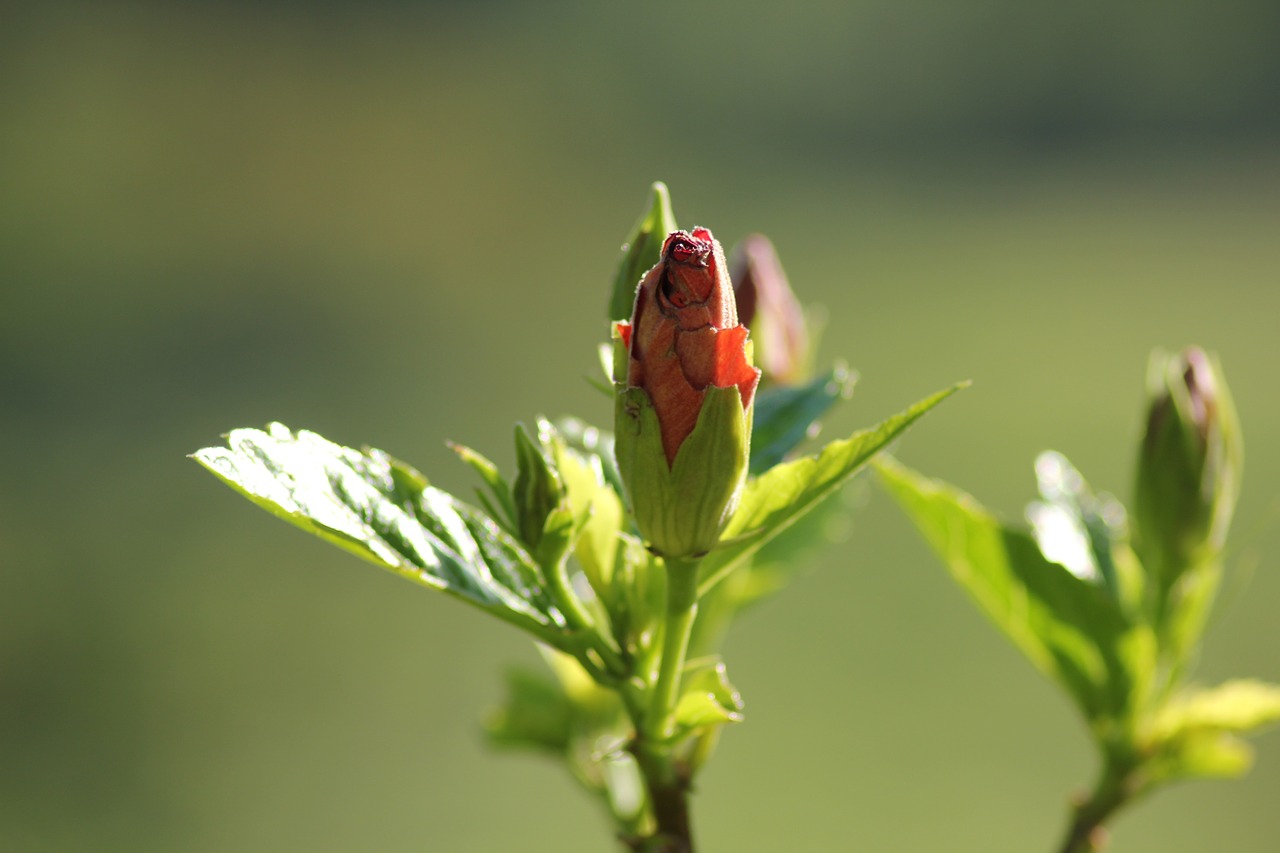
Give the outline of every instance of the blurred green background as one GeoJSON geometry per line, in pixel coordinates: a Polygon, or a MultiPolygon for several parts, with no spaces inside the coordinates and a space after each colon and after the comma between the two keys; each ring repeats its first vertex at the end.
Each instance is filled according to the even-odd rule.
{"type": "MultiPolygon", "coordinates": [[[[1280,427],[1280,7],[1273,0],[1147,3],[729,3],[330,3],[42,2],[0,11],[0,827],[0,848],[13,851],[611,850],[604,821],[551,762],[487,751],[476,721],[499,697],[499,668],[536,659],[523,637],[456,602],[414,587],[270,519],[183,457],[229,428],[275,419],[408,458],[444,487],[467,492],[472,480],[442,444],[458,438],[510,466],[512,422],[571,412],[607,424],[612,405],[588,386],[618,246],[656,178],[669,182],[680,222],[710,226],[727,245],[754,229],[771,235],[799,293],[829,310],[821,363],[846,357],[864,378],[825,434],[847,433],[959,378],[976,383],[912,431],[899,455],[1015,517],[1033,493],[1032,457],[1048,446],[1065,452],[1097,486],[1127,497],[1147,350],[1196,342],[1219,351],[1238,401],[1248,448],[1234,572],[1199,675],[1279,677],[1280,427]]],[[[1048,851],[1062,827],[1067,794],[1090,780],[1095,761],[1068,703],[981,619],[886,499],[864,483],[849,536],[782,595],[743,620],[726,652],[749,712],[703,778],[694,816],[705,851],[1048,851]]],[[[1115,851],[1273,851],[1280,847],[1280,735],[1259,740],[1259,765],[1245,781],[1183,784],[1124,814],[1115,827],[1115,851]]]]}

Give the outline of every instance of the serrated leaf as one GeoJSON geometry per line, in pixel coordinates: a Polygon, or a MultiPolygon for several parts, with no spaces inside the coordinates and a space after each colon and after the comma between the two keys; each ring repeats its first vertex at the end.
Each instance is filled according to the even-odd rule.
{"type": "Polygon", "coordinates": [[[1061,564],[1047,560],[1029,533],[1006,527],[970,496],[950,486],[926,478],[894,462],[882,461],[877,467],[880,478],[948,568],[953,578],[968,592],[982,610],[1037,667],[1064,686],[1092,724],[1131,719],[1144,694],[1154,665],[1155,643],[1147,627],[1130,622],[1102,586],[1076,577],[1061,564]]]}
{"type": "Polygon", "coordinates": [[[797,386],[762,388],[756,394],[749,472],[755,476],[780,463],[796,446],[808,436],[811,428],[837,401],[849,398],[857,377],[842,365],[836,365],[832,370],[804,385],[797,386]]]}
{"type": "Polygon", "coordinates": [[[747,557],[834,491],[923,415],[966,384],[959,384],[929,397],[872,428],[856,432],[847,438],[830,442],[818,454],[803,457],[775,466],[761,476],[748,480],[736,511],[723,532],[720,544],[702,560],[700,594],[704,594],[747,557]]]}
{"type": "Polygon", "coordinates": [[[377,449],[361,451],[335,444],[308,430],[295,433],[275,422],[266,429],[236,429],[228,435],[228,447],[206,447],[191,456],[253,502],[297,526],[412,581],[444,591],[546,639],[554,640],[565,621],[545,592],[537,568],[528,554],[506,533],[480,511],[431,486],[420,474],[377,449]]]}

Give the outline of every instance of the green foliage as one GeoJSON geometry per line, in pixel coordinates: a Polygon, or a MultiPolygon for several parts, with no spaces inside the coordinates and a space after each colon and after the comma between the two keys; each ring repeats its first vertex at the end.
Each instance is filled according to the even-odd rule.
{"type": "Polygon", "coordinates": [[[237,429],[228,434],[228,448],[204,448],[192,457],[249,500],[305,530],[417,583],[439,589],[549,640],[566,622],[551,600],[537,566],[528,553],[488,516],[430,485],[420,473],[376,449],[362,451],[340,446],[308,431],[294,432],[275,422],[263,430],[237,429]]]}
{"type": "Polygon", "coordinates": [[[702,589],[704,593],[718,583],[742,561],[829,495],[923,415],[965,385],[961,384],[926,398],[874,427],[854,433],[847,438],[830,442],[819,453],[780,464],[748,482],[738,507],[725,530],[721,543],[702,563],[702,589]]]}
{"type": "Polygon", "coordinates": [[[1183,682],[1196,655],[1221,568],[1223,546],[1239,482],[1239,431],[1219,367],[1203,352],[1190,348],[1181,359],[1157,358],[1146,434],[1138,450],[1138,552],[1129,546],[1123,507],[1115,499],[1094,494],[1078,471],[1059,454],[1043,453],[1036,464],[1042,499],[1027,507],[1034,534],[1001,521],[966,494],[885,459],[877,465],[881,482],[904,509],[960,585],[1036,666],[1059,683],[1080,709],[1102,755],[1103,771],[1092,795],[1077,806],[1064,851],[1091,851],[1096,828],[1123,803],[1177,778],[1238,776],[1250,767],[1252,751],[1239,737],[1280,719],[1280,687],[1250,680],[1229,682],[1212,688],[1187,687],[1183,682]]]}
{"type": "Polygon", "coordinates": [[[856,377],[844,365],[838,364],[828,372],[801,386],[776,386],[760,389],[756,396],[749,471],[752,475],[758,475],[781,463],[808,435],[811,429],[838,401],[847,399],[851,396],[856,377]]]}

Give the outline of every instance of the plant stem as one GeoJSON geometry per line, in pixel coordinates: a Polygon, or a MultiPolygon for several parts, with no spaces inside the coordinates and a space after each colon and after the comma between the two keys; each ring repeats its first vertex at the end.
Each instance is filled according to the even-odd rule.
{"type": "Polygon", "coordinates": [[[674,755],[675,710],[679,700],[682,674],[697,607],[698,562],[694,560],[665,559],[667,592],[662,651],[657,674],[643,719],[636,719],[636,735],[631,747],[644,777],[655,827],[650,836],[632,841],[633,848],[644,853],[693,853],[693,847],[688,800],[689,790],[689,769],[674,755]]]}
{"type": "Polygon", "coordinates": [[[674,732],[674,711],[679,698],[679,687],[692,628],[697,612],[697,560],[669,559],[666,564],[667,603],[662,655],[652,697],[646,728],[647,734],[659,740],[670,738],[674,732]]]}
{"type": "Polygon", "coordinates": [[[1060,853],[1098,853],[1104,849],[1106,842],[1104,823],[1120,808],[1133,799],[1137,792],[1133,789],[1131,773],[1125,768],[1109,765],[1088,797],[1078,801],[1073,805],[1071,821],[1060,849],[1060,853]]]}

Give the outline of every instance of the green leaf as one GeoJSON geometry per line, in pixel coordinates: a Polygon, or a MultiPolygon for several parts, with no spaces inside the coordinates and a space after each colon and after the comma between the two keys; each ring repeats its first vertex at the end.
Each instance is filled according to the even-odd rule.
{"type": "Polygon", "coordinates": [[[357,450],[341,446],[307,430],[295,433],[275,422],[265,430],[237,429],[228,434],[228,447],[208,447],[194,453],[193,458],[251,501],[305,530],[338,545],[409,580],[444,591],[554,643],[565,620],[546,594],[537,567],[529,555],[506,533],[480,511],[427,484],[427,479],[378,449],[357,450]]]}
{"type": "Polygon", "coordinates": [[[987,615],[1037,666],[1065,687],[1100,734],[1112,722],[1130,723],[1141,702],[1154,666],[1155,645],[1149,629],[1126,618],[1120,606],[1100,584],[1078,578],[1062,565],[1046,559],[1029,533],[1004,526],[970,496],[950,486],[925,478],[892,461],[877,465],[881,481],[908,514],[960,584],[987,615]]]}
{"type": "Polygon", "coordinates": [[[1254,680],[1244,679],[1229,681],[1211,688],[1197,688],[1188,690],[1168,701],[1156,717],[1153,727],[1154,735],[1160,739],[1166,739],[1192,729],[1211,730],[1245,733],[1273,723],[1280,722],[1280,686],[1254,680]]]}
{"type": "Polygon", "coordinates": [[[622,501],[606,481],[599,455],[570,448],[550,423],[539,422],[539,432],[547,437],[550,452],[564,486],[569,508],[575,518],[583,519],[579,534],[574,544],[574,554],[597,595],[604,600],[611,583],[617,550],[617,538],[623,523],[622,501]]]}
{"type": "Polygon", "coordinates": [[[701,563],[700,594],[704,594],[745,559],[835,490],[922,416],[968,383],[962,383],[928,397],[870,429],[856,432],[847,438],[831,442],[817,454],[786,462],[747,482],[737,509],[727,525],[716,548],[701,563]]]}
{"type": "Polygon", "coordinates": [[[614,436],[610,431],[597,428],[579,419],[571,417],[563,417],[554,422],[555,429],[562,436],[569,447],[597,460],[606,481],[617,495],[622,495],[623,489],[614,454],[614,436]]]}
{"type": "Polygon", "coordinates": [[[780,463],[809,433],[816,421],[828,412],[837,401],[851,396],[856,377],[843,364],[837,364],[831,371],[801,386],[763,388],[756,394],[749,473],[757,475],[780,463]]]}
{"type": "Polygon", "coordinates": [[[548,675],[520,668],[509,671],[506,678],[507,696],[502,705],[491,714],[484,724],[490,742],[497,746],[541,749],[561,755],[568,749],[573,731],[574,708],[561,686],[548,675]]]}
{"type": "Polygon", "coordinates": [[[716,727],[728,723],[742,721],[744,705],[740,694],[729,681],[724,663],[716,658],[692,661],[686,667],[681,697],[677,704],[675,714],[678,733],[688,734],[716,727]]]}
{"type": "Polygon", "coordinates": [[[479,475],[489,490],[491,497],[479,489],[476,490],[477,496],[490,516],[510,533],[515,534],[517,514],[510,486],[494,463],[477,451],[460,444],[449,442],[448,447],[452,450],[479,475]]]}
{"type": "Polygon", "coordinates": [[[623,247],[610,298],[608,320],[613,321],[632,318],[636,289],[641,277],[659,261],[662,245],[668,234],[677,229],[667,187],[661,181],[651,185],[649,207],[637,222],[623,247]]]}
{"type": "Polygon", "coordinates": [[[559,475],[547,455],[547,438],[541,429],[547,422],[539,418],[539,434],[536,442],[530,437],[522,423],[515,427],[515,443],[518,471],[512,491],[516,514],[517,527],[521,541],[536,552],[542,538],[543,530],[554,510],[559,507],[564,496],[564,488],[559,475]]]}
{"type": "Polygon", "coordinates": [[[1148,787],[1176,780],[1192,778],[1234,778],[1245,774],[1253,764],[1253,748],[1235,735],[1215,730],[1199,730],[1189,732],[1162,745],[1161,749],[1144,764],[1148,787]]]}

